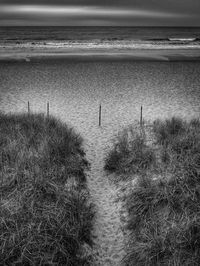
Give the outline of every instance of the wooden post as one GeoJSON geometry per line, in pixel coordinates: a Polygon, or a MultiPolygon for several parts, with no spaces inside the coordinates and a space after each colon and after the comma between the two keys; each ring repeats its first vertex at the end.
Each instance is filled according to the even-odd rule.
{"type": "Polygon", "coordinates": [[[101,103],[99,106],[99,126],[101,126],[101,103]]]}
{"type": "Polygon", "coordinates": [[[49,119],[49,102],[47,102],[47,116],[49,119]]]}
{"type": "Polygon", "coordinates": [[[28,114],[30,114],[30,104],[28,100],[28,114]]]}
{"type": "Polygon", "coordinates": [[[143,117],[142,110],[143,112],[143,107],[141,106],[140,119],[140,124],[141,128],[143,124],[143,117]]]}

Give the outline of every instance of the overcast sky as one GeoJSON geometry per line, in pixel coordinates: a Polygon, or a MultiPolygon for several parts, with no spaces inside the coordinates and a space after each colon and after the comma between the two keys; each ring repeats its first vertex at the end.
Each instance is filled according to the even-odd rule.
{"type": "Polygon", "coordinates": [[[169,26],[200,26],[200,0],[0,0],[0,25],[53,25],[57,25],[104,26],[169,26]]]}

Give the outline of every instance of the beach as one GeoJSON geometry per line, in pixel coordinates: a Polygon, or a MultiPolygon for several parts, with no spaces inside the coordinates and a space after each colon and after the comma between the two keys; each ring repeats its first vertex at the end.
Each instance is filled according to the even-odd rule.
{"type": "Polygon", "coordinates": [[[75,129],[84,139],[83,144],[87,159],[91,165],[91,169],[87,171],[87,182],[91,195],[91,199],[96,207],[96,218],[93,232],[95,236],[94,256],[97,266],[112,266],[119,265],[124,255],[124,247],[126,240],[123,219],[121,219],[122,203],[118,199],[119,189],[111,180],[116,176],[104,171],[105,159],[108,152],[112,147],[114,138],[124,127],[139,122],[141,106],[143,107],[143,117],[145,124],[158,118],[162,119],[169,118],[175,115],[187,120],[199,117],[200,107],[200,93],[199,89],[200,81],[200,54],[199,29],[187,30],[168,30],[155,29],[151,31],[126,28],[106,29],[79,29],[72,34],[73,28],[63,30],[58,27],[48,32],[48,28],[41,29],[21,30],[14,28],[10,29],[12,34],[5,32],[0,43],[0,110],[7,113],[27,113],[29,108],[30,113],[47,113],[47,101],[49,105],[49,113],[75,129]],[[179,37],[194,38],[194,40],[170,40],[166,38],[170,33],[172,37],[179,37]],[[101,126],[99,126],[99,108],[101,104],[101,126]],[[61,36],[63,31],[63,40],[55,40],[57,36],[61,36]]]}
{"type": "Polygon", "coordinates": [[[49,102],[49,112],[74,128],[84,139],[84,148],[87,160],[91,163],[91,169],[87,173],[87,181],[93,202],[97,208],[96,221],[94,227],[95,242],[94,253],[97,265],[113,266],[119,264],[124,255],[124,245],[126,240],[124,236],[123,223],[120,218],[121,208],[121,201],[117,202],[119,189],[110,180],[114,177],[103,170],[105,157],[113,143],[113,138],[125,127],[140,119],[140,107],[143,106],[143,117],[145,121],[169,117],[175,114],[186,119],[199,116],[200,93],[199,89],[200,79],[200,71],[199,62],[178,62],[120,61],[90,61],[62,60],[53,58],[55,60],[44,60],[25,62],[0,62],[1,95],[0,100],[1,111],[17,113],[28,111],[28,100],[30,105],[30,112],[36,113],[41,112],[46,113],[47,102],[49,102]],[[101,102],[102,114],[101,126],[99,126],[99,106],[101,102]]]}

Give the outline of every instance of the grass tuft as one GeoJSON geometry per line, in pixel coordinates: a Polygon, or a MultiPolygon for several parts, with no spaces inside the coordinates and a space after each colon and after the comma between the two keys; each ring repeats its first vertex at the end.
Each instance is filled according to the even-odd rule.
{"type": "Polygon", "coordinates": [[[181,118],[175,117],[170,118],[172,119],[167,119],[164,121],[158,120],[154,121],[153,130],[156,137],[158,143],[164,145],[162,144],[166,144],[167,145],[170,140],[184,132],[185,128],[185,124],[183,120],[181,118]]]}
{"type": "Polygon", "coordinates": [[[112,150],[108,154],[105,161],[105,170],[108,170],[109,172],[126,173],[131,174],[140,172],[150,168],[155,161],[155,156],[153,150],[149,147],[146,144],[145,136],[135,131],[133,127],[130,127],[123,130],[122,132],[117,138],[112,150]]]}

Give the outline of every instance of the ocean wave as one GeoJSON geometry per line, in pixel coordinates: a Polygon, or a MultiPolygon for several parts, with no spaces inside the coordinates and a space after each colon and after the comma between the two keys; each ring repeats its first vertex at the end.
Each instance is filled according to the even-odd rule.
{"type": "Polygon", "coordinates": [[[196,41],[187,41],[184,39],[178,40],[174,40],[166,41],[168,40],[150,41],[95,41],[48,41],[42,42],[38,41],[32,42],[18,42],[0,43],[0,47],[6,47],[4,48],[14,47],[23,49],[24,48],[32,48],[34,49],[41,48],[45,49],[54,48],[84,49],[88,50],[89,49],[187,49],[200,48],[200,41],[194,40],[196,41]]]}

